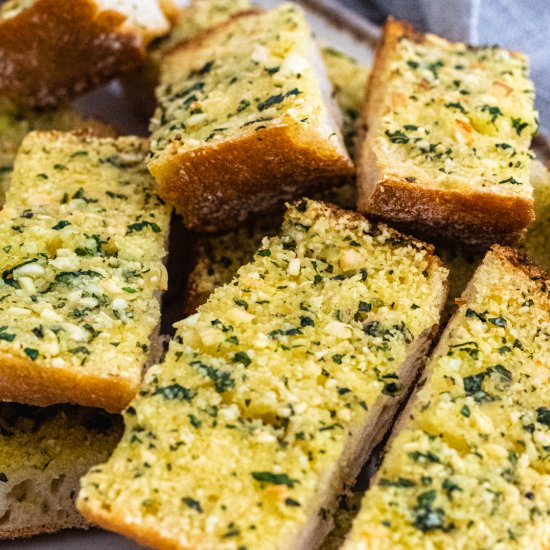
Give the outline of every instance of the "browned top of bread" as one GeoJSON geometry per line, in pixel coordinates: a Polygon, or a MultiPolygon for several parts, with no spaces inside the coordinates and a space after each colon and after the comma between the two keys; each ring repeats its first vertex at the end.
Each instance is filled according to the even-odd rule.
{"type": "Polygon", "coordinates": [[[116,74],[132,69],[141,63],[145,54],[145,47],[151,39],[168,31],[169,25],[158,5],[156,0],[148,0],[139,8],[151,11],[151,26],[143,25],[138,17],[132,17],[132,7],[126,6],[119,11],[112,9],[103,9],[100,0],[75,0],[70,2],[70,9],[63,0],[37,0],[29,6],[12,14],[7,9],[0,19],[0,95],[33,105],[44,106],[53,106],[106,81],[116,74]]]}

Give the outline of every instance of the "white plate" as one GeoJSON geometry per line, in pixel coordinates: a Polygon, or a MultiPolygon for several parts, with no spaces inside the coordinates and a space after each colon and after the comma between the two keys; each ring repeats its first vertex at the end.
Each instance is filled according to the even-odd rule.
{"type": "MultiPolygon", "coordinates": [[[[306,9],[309,21],[315,33],[322,44],[329,44],[354,57],[363,64],[370,64],[373,56],[373,49],[378,33],[377,28],[359,16],[342,7],[338,0],[305,0],[301,2],[306,9]]],[[[72,530],[53,535],[48,535],[10,542],[1,542],[1,550],[138,550],[142,547],[122,537],[97,529],[87,531],[72,530]]],[[[76,103],[78,109],[88,115],[97,117],[112,124],[122,133],[146,135],[146,122],[137,117],[131,106],[124,99],[120,86],[115,82],[80,98],[76,103]]],[[[266,8],[273,7],[281,2],[274,0],[258,0],[254,3],[266,8]]]]}

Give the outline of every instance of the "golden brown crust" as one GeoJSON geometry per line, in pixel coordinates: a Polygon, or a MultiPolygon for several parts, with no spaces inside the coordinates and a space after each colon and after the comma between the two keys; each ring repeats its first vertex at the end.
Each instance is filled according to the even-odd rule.
{"type": "Polygon", "coordinates": [[[534,220],[533,209],[533,202],[520,197],[498,195],[492,192],[476,191],[469,192],[453,190],[420,187],[403,179],[391,178],[384,178],[378,181],[371,195],[367,198],[360,192],[358,202],[358,209],[381,219],[389,220],[399,228],[432,241],[441,239],[465,241],[472,245],[485,246],[497,242],[504,244],[512,244],[522,236],[528,224],[534,220]]]}
{"type": "Polygon", "coordinates": [[[101,377],[60,368],[51,367],[32,360],[15,356],[7,352],[2,352],[0,356],[0,401],[14,402],[45,407],[56,403],[72,403],[104,409],[112,413],[119,413],[125,408],[138,391],[138,385],[123,377],[101,377]]]}
{"type": "Polygon", "coordinates": [[[488,246],[496,242],[511,244],[521,237],[528,224],[534,220],[534,200],[519,196],[507,196],[484,190],[453,190],[417,185],[402,178],[385,176],[370,143],[368,130],[373,127],[380,113],[386,91],[384,85],[387,78],[389,59],[399,40],[405,38],[418,42],[425,41],[425,35],[415,31],[411,25],[389,18],[385,26],[382,38],[376,51],[373,68],[368,81],[363,117],[363,127],[358,166],[358,209],[370,215],[390,222],[400,228],[430,240],[458,240],[474,245],[488,246]]]}
{"type": "Polygon", "coordinates": [[[0,95],[32,105],[43,106],[54,106],[110,79],[115,74],[133,69],[141,63],[145,55],[144,32],[127,24],[124,15],[112,10],[99,11],[95,0],[79,0],[71,2],[70,10],[65,2],[57,0],[37,0],[33,5],[16,16],[0,22],[0,95]]]}
{"type": "Polygon", "coordinates": [[[128,521],[119,515],[113,515],[111,510],[90,506],[80,498],[77,502],[77,508],[83,515],[96,525],[110,531],[118,533],[146,546],[162,550],[195,550],[195,548],[161,537],[159,531],[145,526],[141,523],[133,523],[128,521]]]}
{"type": "Polygon", "coordinates": [[[207,232],[212,232],[231,229],[241,224],[252,214],[264,213],[275,209],[291,198],[349,182],[354,172],[354,166],[350,159],[315,133],[281,125],[257,131],[236,139],[170,156],[165,155],[149,163],[149,169],[159,184],[159,194],[181,214],[187,228],[207,232]],[[272,154],[278,150],[282,154],[272,154]]]}

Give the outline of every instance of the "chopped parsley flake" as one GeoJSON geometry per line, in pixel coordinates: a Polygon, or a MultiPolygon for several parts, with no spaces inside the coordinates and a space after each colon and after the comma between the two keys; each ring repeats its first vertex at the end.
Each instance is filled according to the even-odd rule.
{"type": "Polygon", "coordinates": [[[289,488],[293,488],[296,483],[298,483],[298,480],[290,478],[286,473],[281,473],[281,474],[264,471],[254,471],[250,473],[254,479],[259,482],[268,484],[279,485],[285,485],[289,487],[289,488]]]}

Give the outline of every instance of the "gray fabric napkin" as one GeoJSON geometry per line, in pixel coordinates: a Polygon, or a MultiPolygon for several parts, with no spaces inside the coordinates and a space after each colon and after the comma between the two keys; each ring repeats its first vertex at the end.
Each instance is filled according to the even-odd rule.
{"type": "Polygon", "coordinates": [[[542,133],[550,136],[550,0],[348,0],[343,3],[362,12],[375,22],[381,24],[387,15],[391,14],[398,18],[411,21],[419,30],[433,32],[454,40],[459,40],[478,45],[485,44],[497,44],[510,49],[526,53],[530,58],[531,72],[536,88],[536,99],[542,133]]]}

